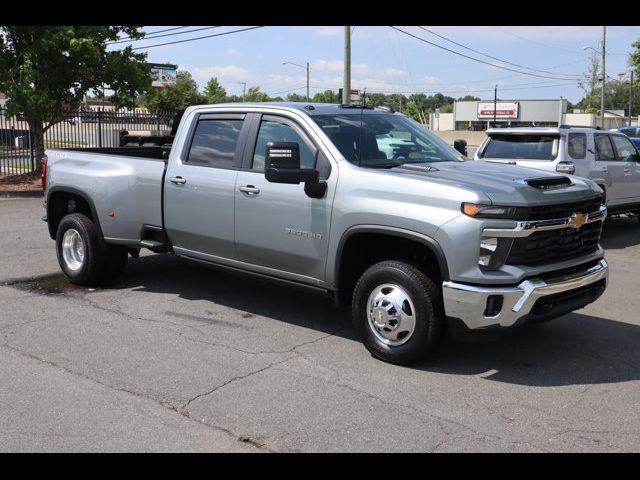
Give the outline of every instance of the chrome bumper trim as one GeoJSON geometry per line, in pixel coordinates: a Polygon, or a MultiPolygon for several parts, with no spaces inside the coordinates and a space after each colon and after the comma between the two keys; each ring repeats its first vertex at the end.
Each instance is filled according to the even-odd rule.
{"type": "Polygon", "coordinates": [[[512,326],[519,319],[529,314],[533,306],[539,298],[568,291],[592,284],[604,279],[608,279],[608,262],[603,258],[595,265],[582,271],[546,280],[536,279],[525,280],[515,287],[486,287],[479,285],[464,284],[448,281],[443,282],[443,295],[445,311],[447,316],[461,319],[471,330],[496,325],[504,327],[512,326]],[[492,318],[484,315],[487,299],[491,295],[502,295],[504,299],[502,308],[500,313],[492,318]]]}

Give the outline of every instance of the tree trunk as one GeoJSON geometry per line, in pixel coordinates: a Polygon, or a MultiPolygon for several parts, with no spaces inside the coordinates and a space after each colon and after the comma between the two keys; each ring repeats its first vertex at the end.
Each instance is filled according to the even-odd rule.
{"type": "Polygon", "coordinates": [[[28,116],[27,119],[31,133],[33,153],[35,158],[34,159],[37,173],[40,174],[42,170],[41,160],[45,153],[44,142],[44,129],[42,120],[28,116]]]}

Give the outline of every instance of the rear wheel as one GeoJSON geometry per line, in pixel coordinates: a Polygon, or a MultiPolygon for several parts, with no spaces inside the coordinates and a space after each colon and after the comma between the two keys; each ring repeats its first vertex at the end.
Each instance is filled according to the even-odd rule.
{"type": "Polygon", "coordinates": [[[65,216],[59,224],[56,237],[57,258],[64,275],[73,283],[85,286],[96,286],[105,284],[113,281],[123,273],[127,260],[127,249],[118,246],[106,245],[100,239],[97,228],[91,219],[82,214],[74,213],[65,216]]]}
{"type": "Polygon", "coordinates": [[[387,362],[398,364],[409,364],[425,358],[435,350],[442,336],[444,325],[444,316],[440,290],[429,277],[412,265],[401,261],[385,261],[374,265],[365,271],[355,287],[352,306],[352,315],[355,326],[361,335],[365,346],[373,356],[387,362]]]}

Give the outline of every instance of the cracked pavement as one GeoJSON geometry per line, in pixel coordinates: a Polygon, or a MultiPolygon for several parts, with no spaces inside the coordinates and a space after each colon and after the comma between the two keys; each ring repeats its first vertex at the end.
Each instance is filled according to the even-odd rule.
{"type": "Polygon", "coordinates": [[[411,368],[389,365],[373,359],[355,337],[347,311],[335,308],[330,297],[317,292],[203,266],[166,255],[145,255],[129,262],[125,278],[113,288],[92,290],[68,285],[59,272],[54,248],[41,217],[41,199],[0,199],[0,451],[232,451],[249,452],[344,451],[527,451],[640,451],[640,328],[637,272],[640,265],[640,226],[635,218],[608,219],[602,239],[612,269],[609,288],[597,303],[547,324],[491,338],[484,336],[446,341],[437,357],[411,368]]]}

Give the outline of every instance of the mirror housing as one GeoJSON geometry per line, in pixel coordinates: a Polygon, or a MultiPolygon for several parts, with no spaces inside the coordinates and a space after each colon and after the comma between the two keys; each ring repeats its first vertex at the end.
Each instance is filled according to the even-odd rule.
{"type": "Polygon", "coordinates": [[[565,161],[560,161],[556,166],[556,171],[560,173],[570,174],[571,175],[575,174],[576,170],[575,164],[573,162],[565,161]]]}
{"type": "Polygon", "coordinates": [[[301,183],[317,183],[319,180],[319,173],[316,169],[300,168],[300,155],[298,143],[292,142],[269,142],[266,147],[265,170],[265,174],[266,180],[272,183],[298,184],[301,183]]]}
{"type": "Polygon", "coordinates": [[[456,150],[460,153],[466,157],[467,155],[467,142],[463,139],[455,139],[453,145],[455,150],[456,150]]]}

